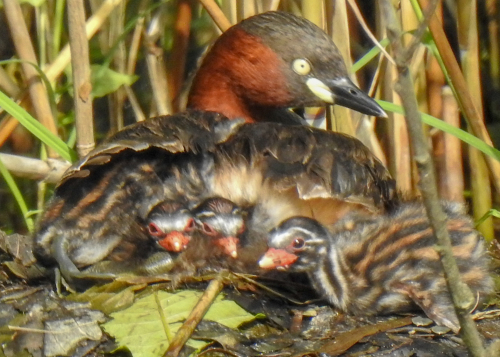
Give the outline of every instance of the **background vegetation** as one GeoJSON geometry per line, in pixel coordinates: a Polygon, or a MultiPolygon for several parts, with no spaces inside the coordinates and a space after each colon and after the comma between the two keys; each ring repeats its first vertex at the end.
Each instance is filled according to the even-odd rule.
{"type": "MultiPolygon", "coordinates": [[[[0,229],[10,232],[26,232],[34,227],[36,216],[51,193],[52,185],[66,166],[61,160],[73,161],[98,141],[128,124],[153,116],[172,113],[183,109],[190,79],[203,52],[221,32],[201,3],[210,5],[211,1],[99,0],[84,1],[89,58],[78,56],[78,62],[90,65],[92,84],[91,96],[76,123],[73,84],[68,43],[70,37],[68,16],[66,0],[4,0],[0,29],[5,35],[0,40],[0,105],[3,109],[0,121],[0,171],[5,179],[0,182],[0,229]]],[[[459,0],[442,2],[435,13],[440,26],[425,33],[411,58],[410,67],[420,111],[431,115],[424,118],[436,165],[441,196],[448,199],[470,202],[471,211],[480,223],[478,227],[487,239],[494,239],[495,223],[491,216],[497,214],[492,208],[499,204],[500,174],[499,153],[492,148],[488,132],[494,142],[500,140],[500,108],[496,99],[500,90],[499,9],[496,1],[459,0]],[[478,139],[453,129],[454,126],[472,132],[478,139]],[[456,136],[443,133],[443,125],[456,136]],[[461,66],[461,72],[452,66],[453,61],[461,66]]],[[[409,195],[418,194],[416,168],[412,163],[405,123],[394,86],[397,74],[388,45],[385,21],[378,2],[299,0],[269,0],[241,1],[221,0],[218,5],[231,25],[258,12],[277,9],[302,15],[325,29],[338,45],[360,86],[378,99],[389,114],[389,119],[370,118],[339,107],[326,114],[327,120],[311,120],[312,124],[355,135],[368,145],[389,168],[401,189],[409,195]],[[389,54],[379,54],[384,46],[389,54]]],[[[398,4],[398,14],[408,45],[421,17],[420,9],[427,1],[405,0],[398,4]]],[[[305,114],[310,117],[322,117],[323,111],[311,109],[305,114]]]]}

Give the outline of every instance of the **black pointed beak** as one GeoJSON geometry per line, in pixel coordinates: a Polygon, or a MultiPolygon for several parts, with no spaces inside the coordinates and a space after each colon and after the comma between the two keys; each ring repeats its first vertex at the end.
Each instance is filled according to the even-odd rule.
{"type": "Polygon", "coordinates": [[[387,117],[387,115],[377,102],[360,89],[348,78],[341,78],[341,79],[330,81],[326,83],[332,92],[334,104],[346,107],[368,115],[379,117],[387,117]]]}
{"type": "Polygon", "coordinates": [[[364,114],[380,117],[387,117],[387,115],[377,102],[361,90],[347,77],[340,78],[323,82],[316,78],[309,78],[306,83],[310,90],[318,97],[327,103],[340,105],[357,111],[364,114]]]}

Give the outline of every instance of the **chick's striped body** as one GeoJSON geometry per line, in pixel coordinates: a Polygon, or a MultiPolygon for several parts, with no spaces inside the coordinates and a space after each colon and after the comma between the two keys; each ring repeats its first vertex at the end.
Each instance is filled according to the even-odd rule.
{"type": "Polygon", "coordinates": [[[187,203],[189,199],[197,200],[202,197],[206,187],[204,174],[210,159],[198,154],[178,154],[174,157],[160,151],[156,157],[150,150],[146,156],[136,154],[115,159],[105,170],[92,173],[89,179],[70,182],[60,190],[48,205],[36,236],[37,255],[45,261],[57,260],[65,276],[77,275],[75,268],[82,268],[104,260],[109,260],[117,262],[142,261],[160,248],[155,243],[150,230],[148,213],[162,201],[169,199],[187,203]]]}
{"type": "MultiPolygon", "coordinates": [[[[383,314],[413,310],[418,305],[432,319],[457,331],[458,322],[446,284],[438,254],[434,248],[435,240],[423,204],[416,202],[403,203],[394,213],[371,218],[352,215],[345,218],[327,230],[316,222],[303,218],[292,218],[270,235],[270,246],[283,245],[293,237],[304,239],[305,243],[301,251],[296,253],[298,259],[290,265],[290,270],[307,272],[316,290],[322,294],[334,305],[344,311],[359,315],[383,314]]],[[[488,271],[488,261],[483,240],[474,227],[472,220],[464,214],[463,207],[458,204],[442,203],[448,218],[447,228],[453,245],[453,253],[464,281],[481,301],[493,291],[492,281],[488,271]]]]}
{"type": "Polygon", "coordinates": [[[216,142],[225,139],[241,122],[236,121],[230,122],[216,113],[202,113],[193,111],[168,117],[151,118],[146,124],[138,123],[117,133],[68,170],[56,189],[52,200],[48,203],[35,237],[36,252],[38,257],[47,262],[57,261],[65,277],[78,275],[79,269],[103,260],[125,261],[129,259],[142,259],[157,248],[148,234],[146,219],[150,210],[162,201],[171,200],[196,205],[205,193],[213,170],[213,157],[211,153],[216,142]]]}
{"type": "Polygon", "coordinates": [[[155,173],[155,167],[158,163],[151,160],[147,162],[132,160],[117,160],[112,166],[103,172],[98,172],[87,180],[80,180],[65,187],[63,192],[58,192],[48,204],[40,223],[36,239],[39,256],[49,259],[53,254],[53,244],[60,236],[69,237],[66,246],[67,253],[75,264],[79,267],[89,265],[106,257],[119,245],[119,252],[115,256],[116,261],[128,258],[123,255],[128,249],[125,237],[132,237],[146,244],[146,238],[137,220],[140,208],[148,204],[144,198],[151,198],[164,195],[161,179],[155,173]]]}

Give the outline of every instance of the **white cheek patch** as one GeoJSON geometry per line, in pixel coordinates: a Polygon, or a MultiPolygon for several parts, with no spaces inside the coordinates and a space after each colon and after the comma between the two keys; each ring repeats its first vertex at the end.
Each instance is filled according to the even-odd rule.
{"type": "Polygon", "coordinates": [[[321,81],[315,78],[309,78],[306,82],[306,84],[311,91],[319,98],[327,103],[334,104],[334,95],[330,89],[321,81]]]}
{"type": "Polygon", "coordinates": [[[280,233],[276,232],[275,235],[274,233],[270,242],[274,247],[278,247],[282,248],[287,246],[289,242],[290,238],[289,234],[287,234],[287,232],[280,233]]]}

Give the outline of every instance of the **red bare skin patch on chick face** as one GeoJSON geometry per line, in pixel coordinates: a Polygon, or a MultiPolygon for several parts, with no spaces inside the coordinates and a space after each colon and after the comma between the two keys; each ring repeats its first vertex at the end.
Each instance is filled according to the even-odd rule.
{"type": "Polygon", "coordinates": [[[179,231],[175,231],[167,234],[163,239],[158,242],[159,245],[168,251],[175,252],[179,252],[185,249],[190,240],[191,239],[179,231]]]}
{"type": "Polygon", "coordinates": [[[223,252],[223,253],[236,259],[237,257],[237,248],[239,241],[239,239],[235,237],[222,237],[224,238],[219,238],[215,240],[215,244],[221,248],[223,252]]]}
{"type": "Polygon", "coordinates": [[[286,268],[295,262],[298,258],[298,256],[287,251],[283,249],[270,248],[259,261],[259,266],[264,269],[269,269],[286,268]]]}

